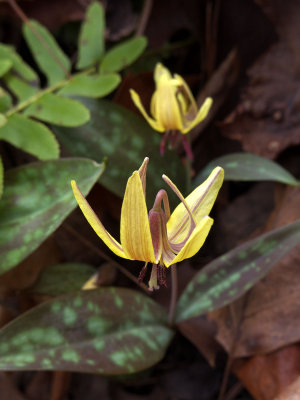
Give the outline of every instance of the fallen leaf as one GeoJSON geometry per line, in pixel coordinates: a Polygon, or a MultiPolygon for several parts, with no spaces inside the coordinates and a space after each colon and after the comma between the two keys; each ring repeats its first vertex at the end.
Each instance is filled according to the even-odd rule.
{"type": "Polygon", "coordinates": [[[280,394],[273,400],[298,400],[300,397],[300,377],[299,377],[288,386],[286,390],[285,390],[280,394]]]}

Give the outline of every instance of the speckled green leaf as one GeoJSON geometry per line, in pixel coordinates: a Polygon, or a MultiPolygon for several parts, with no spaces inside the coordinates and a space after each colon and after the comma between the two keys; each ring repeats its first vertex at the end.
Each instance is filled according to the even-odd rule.
{"type": "Polygon", "coordinates": [[[5,327],[0,332],[0,370],[56,370],[88,372],[107,374],[120,374],[131,373],[148,368],[159,361],[164,355],[173,333],[167,326],[166,315],[165,311],[151,299],[135,291],[122,288],[106,288],[75,293],[63,296],[41,305],[26,313],[5,327]]]}
{"type": "Polygon", "coordinates": [[[300,220],[275,230],[274,230],[245,243],[213,261],[200,271],[187,286],[181,296],[177,305],[176,318],[178,322],[200,315],[227,305],[239,297],[252,287],[257,282],[287,253],[300,242],[300,220]]]}
{"type": "Polygon", "coordinates": [[[33,155],[42,160],[58,158],[59,154],[59,146],[52,132],[44,125],[36,121],[31,120],[20,114],[14,114],[7,118],[7,123],[0,128],[0,138],[25,151],[33,155]]]}
{"type": "Polygon", "coordinates": [[[0,157],[0,199],[2,196],[3,192],[3,188],[4,174],[4,170],[1,155],[0,157]]]}
{"type": "Polygon", "coordinates": [[[88,8],[85,17],[84,21],[82,24],[79,37],[78,50],[78,61],[76,65],[78,69],[83,69],[89,67],[93,65],[99,61],[104,52],[105,42],[105,19],[104,10],[102,4],[98,2],[92,2],[88,8]]]}
{"type": "Polygon", "coordinates": [[[12,93],[17,97],[19,101],[23,101],[26,100],[32,96],[36,94],[39,89],[38,87],[30,84],[12,73],[8,73],[5,77],[4,79],[5,83],[12,93]]]}
{"type": "Polygon", "coordinates": [[[59,94],[67,95],[71,95],[84,96],[94,98],[104,97],[113,91],[119,84],[121,80],[120,75],[113,73],[109,74],[95,75],[77,75],[72,78],[67,85],[64,86],[59,92],[59,94]]]}
{"type": "Polygon", "coordinates": [[[2,77],[9,71],[13,64],[11,60],[7,59],[0,59],[0,77],[2,77]]]}
{"type": "Polygon", "coordinates": [[[103,165],[98,164],[91,160],[83,159],[62,159],[56,160],[32,163],[9,171],[5,174],[5,184],[3,196],[0,202],[0,275],[15,266],[40,245],[62,222],[66,217],[77,205],[70,186],[70,180],[75,178],[86,195],[103,171],[103,165]]]}
{"type": "Polygon", "coordinates": [[[25,63],[22,59],[15,51],[13,47],[6,45],[0,43],[0,59],[6,59],[11,61],[13,70],[17,73],[17,75],[21,77],[29,83],[33,85],[38,85],[39,80],[37,75],[34,70],[25,63]]]}
{"type": "Polygon", "coordinates": [[[33,293],[52,296],[56,296],[80,290],[84,284],[95,272],[95,268],[90,265],[81,263],[64,263],[60,264],[48,266],[44,268],[34,286],[29,289],[33,293]]]}
{"type": "Polygon", "coordinates": [[[50,32],[43,26],[36,21],[32,20],[30,22],[30,27],[26,22],[23,26],[23,33],[26,41],[39,67],[46,76],[48,80],[48,84],[52,85],[59,81],[63,80],[67,78],[67,71],[70,71],[71,66],[70,61],[58,45],[50,32]]]}
{"type": "Polygon", "coordinates": [[[10,108],[12,107],[12,99],[10,95],[0,87],[0,112],[5,112],[10,108]]]}
{"type": "Polygon", "coordinates": [[[120,44],[115,46],[105,54],[100,65],[100,72],[117,72],[136,61],[139,57],[144,51],[147,45],[147,39],[141,35],[140,37],[132,38],[120,44]]]}
{"type": "Polygon", "coordinates": [[[79,126],[85,123],[89,120],[90,114],[88,109],[78,101],[60,96],[51,93],[47,93],[41,97],[35,102],[31,105],[25,110],[24,114],[28,116],[34,117],[43,121],[51,123],[57,125],[69,127],[79,126]]]}
{"type": "Polygon", "coordinates": [[[234,153],[223,156],[212,161],[207,165],[200,175],[196,177],[194,184],[196,186],[204,180],[216,166],[220,166],[224,168],[225,172],[225,180],[242,181],[257,181],[268,180],[280,182],[291,185],[299,185],[299,182],[286,170],[276,163],[265,158],[249,153],[234,153]]]}
{"type": "Polygon", "coordinates": [[[108,168],[101,179],[101,183],[113,192],[122,197],[129,177],[133,171],[138,169],[146,156],[151,157],[147,173],[147,196],[150,200],[152,205],[156,194],[159,189],[166,187],[161,178],[163,173],[169,176],[184,193],[185,186],[185,170],[176,154],[168,150],[162,158],[159,151],[161,135],[150,128],[142,118],[122,107],[106,100],[99,100],[85,99],[84,104],[90,109],[91,119],[88,124],[78,128],[70,130],[55,127],[54,131],[62,144],[72,156],[85,156],[99,161],[108,156],[108,168]]]}

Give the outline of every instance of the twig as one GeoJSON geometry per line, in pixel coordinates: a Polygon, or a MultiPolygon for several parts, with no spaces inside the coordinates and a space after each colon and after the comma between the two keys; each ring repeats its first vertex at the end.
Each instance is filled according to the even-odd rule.
{"type": "Polygon", "coordinates": [[[64,224],[63,227],[80,241],[87,247],[91,249],[94,253],[98,254],[99,256],[109,262],[114,266],[121,272],[134,282],[143,290],[149,295],[149,291],[147,286],[141,282],[137,281],[139,280],[125,268],[110,257],[104,252],[99,248],[95,246],[89,241],[74,229],[74,228],[67,224],[64,224]]]}
{"type": "Polygon", "coordinates": [[[145,0],[139,22],[135,33],[135,37],[141,36],[144,32],[150,15],[153,3],[153,0],[145,0]]]}
{"type": "Polygon", "coordinates": [[[174,263],[171,267],[171,298],[170,303],[168,320],[170,325],[172,326],[174,322],[175,311],[177,298],[178,290],[178,286],[177,267],[174,263]]]}
{"type": "Polygon", "coordinates": [[[44,47],[65,73],[66,77],[70,78],[70,73],[68,70],[55,53],[39,33],[34,27],[31,23],[29,19],[23,11],[16,2],[15,0],[8,0],[8,2],[15,12],[25,24],[27,24],[29,28],[32,32],[37,38],[44,47]]]}

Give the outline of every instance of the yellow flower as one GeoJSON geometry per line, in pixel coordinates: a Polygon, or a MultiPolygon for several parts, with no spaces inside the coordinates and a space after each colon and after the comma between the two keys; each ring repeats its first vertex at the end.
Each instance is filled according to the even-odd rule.
{"type": "Polygon", "coordinates": [[[179,131],[184,135],[201,122],[207,115],[212,103],[212,98],[207,98],[199,110],[198,109],[194,98],[188,86],[182,77],[176,74],[172,76],[169,70],[159,63],[155,67],[154,77],[156,88],[151,100],[150,109],[152,117],[149,116],[141,102],[140,96],[133,89],[129,90],[133,101],[144,117],[154,130],[161,132],[170,131],[179,131]]]}
{"type": "Polygon", "coordinates": [[[185,199],[177,188],[167,176],[161,176],[164,180],[178,196],[181,202],[171,215],[166,190],[160,190],[157,195],[153,207],[148,214],[145,198],[146,180],[146,172],[149,159],[146,158],[138,171],[134,171],[132,175],[128,180],[123,201],[121,213],[120,243],[108,233],[80,191],[75,181],[70,182],[76,199],[84,215],[96,233],[115,254],[126,259],[145,261],[146,263],[150,262],[154,265],[149,283],[150,289],[158,287],[157,282],[157,265],[159,274],[158,279],[160,284],[164,284],[164,273],[166,267],[190,257],[197,253],[203,244],[214,221],[208,215],[214,203],[223,181],[224,174],[223,169],[219,167],[215,168],[205,182],[199,186],[185,199]]]}

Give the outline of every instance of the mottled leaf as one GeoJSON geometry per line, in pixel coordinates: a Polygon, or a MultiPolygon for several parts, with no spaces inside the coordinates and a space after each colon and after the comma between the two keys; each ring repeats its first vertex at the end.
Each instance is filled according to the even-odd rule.
{"type": "Polygon", "coordinates": [[[45,125],[27,118],[20,114],[13,114],[7,118],[7,123],[0,128],[0,138],[25,151],[33,155],[42,160],[58,158],[59,154],[59,146],[53,134],[45,125]]]}
{"type": "Polygon", "coordinates": [[[153,203],[156,194],[164,185],[161,177],[164,172],[173,180],[183,192],[185,188],[185,170],[176,154],[167,151],[163,158],[159,152],[160,134],[152,130],[142,118],[118,105],[104,100],[85,99],[84,104],[90,109],[91,119],[88,124],[68,131],[62,128],[55,128],[58,139],[72,156],[85,156],[100,162],[106,155],[108,159],[108,167],[100,183],[119,196],[123,197],[126,183],[133,171],[138,169],[147,155],[151,158],[147,173],[147,194],[153,203]]]}
{"type": "Polygon", "coordinates": [[[2,77],[9,71],[13,64],[11,60],[7,59],[0,59],[0,77],[2,77]]]}
{"type": "Polygon", "coordinates": [[[0,87],[0,112],[5,112],[10,108],[12,107],[12,99],[10,95],[0,87]]]}
{"type": "Polygon", "coordinates": [[[208,312],[222,307],[230,303],[239,297],[252,287],[257,282],[288,252],[300,242],[300,220],[280,228],[269,232],[243,244],[211,262],[195,276],[185,289],[179,300],[177,305],[176,316],[177,322],[185,320],[208,312]]]}
{"type": "Polygon", "coordinates": [[[70,61],[58,45],[50,32],[43,26],[36,21],[31,20],[23,25],[23,33],[27,43],[39,67],[46,76],[48,80],[48,84],[52,85],[59,81],[66,79],[71,67],[70,61]]]}
{"type": "Polygon", "coordinates": [[[78,61],[76,65],[78,69],[83,69],[91,66],[98,62],[102,56],[104,51],[105,43],[105,19],[104,10],[102,4],[98,2],[92,2],[88,8],[85,17],[84,21],[81,27],[78,46],[78,61]]]}
{"type": "Polygon", "coordinates": [[[132,373],[149,367],[158,362],[163,356],[174,333],[167,327],[166,311],[152,300],[144,295],[132,290],[121,288],[107,288],[80,292],[63,296],[41,305],[19,317],[0,331],[0,370],[57,370],[101,373],[106,374],[117,374],[132,373]]]}
{"type": "Polygon", "coordinates": [[[34,286],[30,288],[30,292],[52,296],[56,296],[80,290],[84,284],[95,272],[95,268],[90,265],[79,263],[61,263],[63,264],[51,265],[44,268],[34,286]]]}
{"type": "Polygon", "coordinates": [[[113,73],[109,74],[95,75],[75,75],[59,92],[59,94],[70,95],[84,96],[93,98],[102,97],[106,96],[114,90],[119,84],[121,80],[120,75],[113,73]]]}
{"type": "Polygon", "coordinates": [[[225,172],[225,180],[242,181],[257,181],[268,180],[280,182],[291,185],[299,185],[299,182],[286,170],[276,163],[265,158],[249,153],[232,153],[234,154],[229,154],[216,159],[210,162],[196,178],[194,182],[195,186],[196,186],[204,180],[216,166],[220,166],[224,168],[225,172]]]}
{"type": "Polygon", "coordinates": [[[115,72],[119,71],[132,63],[139,58],[139,57],[144,51],[147,45],[147,39],[141,35],[140,37],[132,38],[120,44],[115,46],[105,54],[100,65],[100,72],[115,72]]]}
{"type": "Polygon", "coordinates": [[[43,121],[51,123],[57,125],[69,127],[79,126],[85,123],[89,120],[90,114],[88,109],[77,100],[70,99],[50,93],[47,93],[42,96],[25,110],[24,114],[28,116],[34,117],[43,121]]]}
{"type": "Polygon", "coordinates": [[[77,205],[72,192],[70,184],[71,179],[77,180],[83,192],[87,193],[103,171],[103,165],[98,164],[91,160],[83,159],[62,159],[56,160],[32,163],[9,171],[5,174],[5,184],[3,196],[0,202],[0,275],[16,265],[32,252],[59,226],[66,217],[77,205]]]}
{"type": "Polygon", "coordinates": [[[11,91],[18,99],[19,101],[23,101],[26,100],[32,96],[36,94],[39,89],[38,87],[30,84],[12,73],[8,73],[5,77],[4,79],[5,83],[11,91]]]}
{"type": "Polygon", "coordinates": [[[0,59],[6,59],[12,62],[12,66],[13,70],[17,73],[18,76],[20,76],[29,83],[33,84],[38,85],[39,80],[37,75],[34,70],[25,63],[19,55],[15,52],[13,47],[6,45],[0,43],[0,59]]]}

